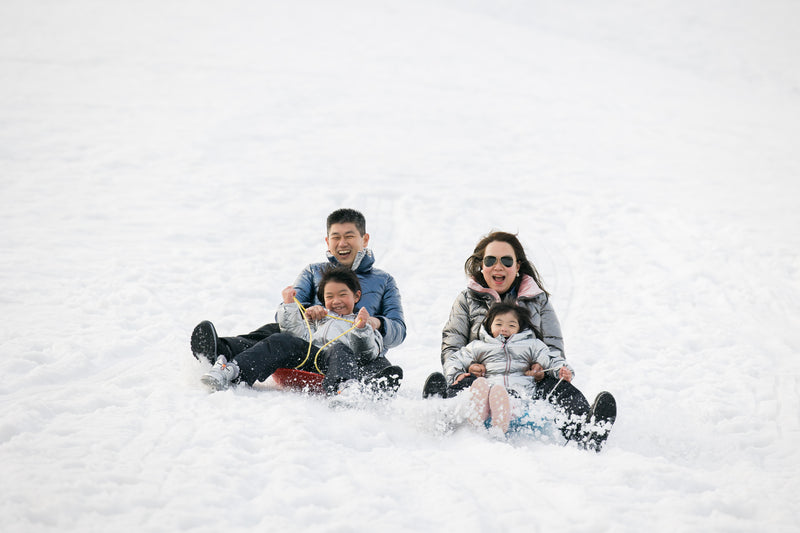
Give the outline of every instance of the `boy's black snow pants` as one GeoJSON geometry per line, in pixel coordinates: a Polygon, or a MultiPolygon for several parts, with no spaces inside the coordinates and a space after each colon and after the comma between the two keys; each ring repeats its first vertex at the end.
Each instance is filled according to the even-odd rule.
{"type": "MultiPolygon", "coordinates": [[[[294,368],[303,363],[300,369],[312,372],[319,372],[314,363],[318,347],[312,347],[309,355],[307,341],[286,333],[275,333],[256,343],[233,357],[240,369],[240,380],[252,386],[256,381],[264,381],[279,368],[294,368]]],[[[339,384],[349,379],[359,379],[375,373],[389,364],[384,360],[388,364],[375,368],[376,361],[366,364],[357,357],[347,345],[337,341],[321,352],[316,358],[316,364],[324,374],[323,387],[327,393],[335,393],[339,384]]]]}
{"type": "MultiPolygon", "coordinates": [[[[276,334],[287,335],[279,332],[281,331],[277,323],[267,324],[248,334],[234,337],[222,337],[218,338],[217,346],[218,354],[225,355],[228,360],[235,359],[239,361],[238,355],[253,348],[260,343],[264,342],[276,334]]],[[[374,360],[367,363],[359,363],[359,378],[374,375],[385,368],[392,365],[386,357],[379,356],[374,360]]],[[[302,356],[293,364],[287,363],[269,371],[268,377],[276,368],[293,368],[302,362],[308,350],[308,343],[300,339],[296,339],[303,343],[302,356]]],[[[285,340],[278,340],[283,346],[282,351],[289,360],[295,360],[287,354],[298,352],[298,349],[291,349],[285,345],[285,340]]],[[[333,360],[333,365],[344,364],[337,361],[342,357],[338,356],[333,360]]],[[[313,361],[310,361],[311,366],[302,370],[317,371],[313,367],[313,361]]],[[[317,360],[323,359],[323,355],[331,350],[326,349],[317,360]]],[[[318,349],[312,348],[311,360],[318,349]]],[[[252,382],[264,380],[265,378],[255,378],[252,382]]],[[[253,356],[248,354],[245,359],[250,360],[253,356]]],[[[342,343],[334,343],[334,347],[342,343]]]]}

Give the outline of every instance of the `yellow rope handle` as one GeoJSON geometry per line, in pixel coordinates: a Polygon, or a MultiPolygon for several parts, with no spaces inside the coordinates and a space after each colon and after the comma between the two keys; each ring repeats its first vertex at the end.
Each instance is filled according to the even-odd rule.
{"type": "Polygon", "coordinates": [[[326,316],[333,319],[337,320],[344,321],[355,324],[356,323],[352,320],[337,316],[329,314],[326,315],[326,316]]]}
{"type": "Polygon", "coordinates": [[[305,358],[295,369],[299,369],[301,367],[306,363],[310,355],[311,348],[312,344],[311,343],[313,339],[313,334],[308,320],[306,314],[305,309],[296,297],[293,298],[298,307],[302,317],[307,327],[309,335],[309,344],[307,354],[305,358]]]}
{"type": "MultiPolygon", "coordinates": [[[[352,331],[358,326],[355,321],[340,317],[334,316],[329,314],[325,316],[333,319],[345,321],[354,324],[353,326],[336,337],[326,343],[316,352],[314,360],[314,365],[318,372],[323,375],[325,374],[319,369],[318,362],[318,357],[322,350],[343,336],[352,331]]],[[[309,345],[306,357],[304,359],[295,369],[298,369],[304,365],[309,359],[312,345],[313,336],[309,321],[308,320],[305,309],[296,297],[293,298],[298,307],[307,327],[309,335],[309,345]]]]}
{"type": "Polygon", "coordinates": [[[319,373],[323,374],[319,368],[317,363],[317,359],[321,351],[326,347],[348,333],[358,327],[354,324],[352,327],[347,330],[336,337],[332,339],[325,344],[316,352],[314,360],[314,365],[319,373]]]}

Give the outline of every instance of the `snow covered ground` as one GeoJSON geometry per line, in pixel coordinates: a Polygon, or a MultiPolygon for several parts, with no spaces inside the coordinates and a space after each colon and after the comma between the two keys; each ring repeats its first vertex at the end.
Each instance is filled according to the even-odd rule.
{"type": "Polygon", "coordinates": [[[0,392],[0,511],[3,532],[90,531],[673,531],[788,532],[800,529],[800,213],[800,62],[799,5],[790,1],[578,1],[343,0],[338,2],[5,0],[0,5],[0,392]],[[454,298],[464,285],[463,262],[480,236],[494,228],[519,233],[553,296],[578,386],[591,398],[605,388],[617,396],[620,415],[606,449],[598,455],[536,441],[497,442],[467,429],[445,435],[435,423],[440,402],[421,400],[422,381],[438,367],[440,332],[454,298]],[[245,333],[271,320],[282,290],[307,263],[324,258],[324,217],[338,206],[363,210],[379,266],[395,275],[403,295],[409,337],[390,357],[407,376],[394,403],[365,410],[333,411],[323,400],[275,390],[272,382],[208,395],[198,380],[204,369],[189,353],[189,333],[199,320],[213,319],[221,334],[245,333]]]}

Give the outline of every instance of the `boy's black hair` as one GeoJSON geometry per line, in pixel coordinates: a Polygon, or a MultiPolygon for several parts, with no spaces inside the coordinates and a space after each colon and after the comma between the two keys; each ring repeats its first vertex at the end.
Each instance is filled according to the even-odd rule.
{"type": "Polygon", "coordinates": [[[323,273],[318,286],[317,296],[324,306],[324,289],[327,283],[331,281],[339,282],[345,284],[355,294],[361,291],[361,286],[357,275],[349,267],[333,266],[326,269],[323,273]]]}
{"type": "Polygon", "coordinates": [[[355,225],[361,236],[366,235],[366,221],[364,215],[355,209],[343,208],[334,211],[327,217],[326,228],[327,233],[330,233],[330,229],[333,224],[353,223],[355,225]]]}
{"type": "Polygon", "coordinates": [[[490,307],[486,316],[483,322],[483,326],[488,333],[491,334],[491,324],[497,315],[503,314],[511,312],[516,315],[519,323],[519,328],[520,332],[529,329],[533,331],[536,338],[542,340],[542,334],[533,324],[530,310],[523,306],[518,305],[513,301],[505,300],[494,304],[490,307]]]}

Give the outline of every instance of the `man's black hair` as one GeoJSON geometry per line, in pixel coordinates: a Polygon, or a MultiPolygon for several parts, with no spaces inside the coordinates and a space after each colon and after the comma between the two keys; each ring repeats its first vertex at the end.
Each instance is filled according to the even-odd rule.
{"type": "Polygon", "coordinates": [[[353,223],[356,227],[362,237],[366,232],[366,221],[364,215],[357,210],[346,208],[342,208],[331,213],[327,218],[327,233],[330,233],[330,229],[333,224],[353,223]]]}
{"type": "Polygon", "coordinates": [[[362,290],[358,277],[350,268],[341,266],[333,266],[326,269],[323,273],[319,283],[317,294],[320,301],[324,304],[324,288],[328,282],[333,281],[345,284],[355,294],[362,290]]]}

